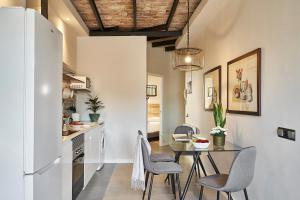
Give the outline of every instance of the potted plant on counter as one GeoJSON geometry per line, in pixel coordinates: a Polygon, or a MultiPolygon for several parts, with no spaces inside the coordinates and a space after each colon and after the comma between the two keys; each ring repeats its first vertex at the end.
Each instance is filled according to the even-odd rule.
{"type": "Polygon", "coordinates": [[[214,103],[213,108],[213,113],[215,124],[216,127],[211,130],[210,134],[214,135],[213,136],[213,143],[215,147],[224,147],[225,143],[225,138],[227,134],[227,129],[224,128],[224,127],[226,123],[226,110],[224,116],[223,114],[223,108],[221,103],[214,103]]]}
{"type": "Polygon", "coordinates": [[[98,96],[91,96],[87,99],[89,100],[84,103],[88,105],[87,111],[88,110],[89,110],[93,112],[94,113],[90,113],[89,115],[91,122],[97,122],[100,116],[100,114],[96,112],[98,111],[103,108],[104,108],[102,101],[99,100],[98,96]]]}

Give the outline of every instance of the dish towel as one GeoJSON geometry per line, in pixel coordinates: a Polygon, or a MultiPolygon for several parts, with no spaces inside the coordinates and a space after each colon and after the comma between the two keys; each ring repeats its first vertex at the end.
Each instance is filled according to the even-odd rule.
{"type": "Polygon", "coordinates": [[[135,190],[140,190],[144,191],[145,189],[145,182],[144,167],[142,149],[141,142],[143,138],[146,143],[146,144],[149,154],[151,154],[151,148],[150,144],[145,136],[139,135],[138,134],[137,138],[135,150],[135,156],[133,166],[133,168],[131,180],[131,188],[135,190]]]}

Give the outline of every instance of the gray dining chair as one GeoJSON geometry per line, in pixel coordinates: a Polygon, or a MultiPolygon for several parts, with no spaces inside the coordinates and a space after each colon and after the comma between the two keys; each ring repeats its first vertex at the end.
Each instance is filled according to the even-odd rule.
{"type": "MultiPolygon", "coordinates": [[[[170,154],[162,153],[151,153],[151,156],[150,157],[152,162],[175,162],[175,160],[174,156],[168,155],[170,154]]],[[[142,131],[138,130],[138,134],[141,135],[143,135],[142,131]]]]}
{"type": "Polygon", "coordinates": [[[180,125],[182,126],[177,126],[175,129],[174,134],[187,134],[191,132],[193,135],[194,133],[194,131],[192,127],[184,125],[180,125]]]}
{"type": "Polygon", "coordinates": [[[232,200],[231,193],[236,192],[243,190],[244,191],[245,199],[248,200],[248,196],[246,188],[249,186],[252,181],[254,175],[256,155],[256,147],[249,147],[241,150],[238,154],[234,160],[230,170],[229,174],[220,174],[203,177],[200,179],[200,183],[201,187],[200,190],[200,195],[199,200],[202,200],[203,192],[203,188],[206,187],[212,189],[217,190],[217,200],[219,200],[220,192],[226,192],[228,196],[228,200],[232,200]]]}
{"type": "MultiPolygon", "coordinates": [[[[181,189],[180,185],[179,174],[182,173],[182,169],[180,165],[176,163],[172,162],[154,162],[152,161],[145,142],[143,137],[142,140],[141,144],[142,148],[142,152],[144,164],[145,169],[148,175],[150,174],[150,182],[148,194],[148,200],[150,200],[151,196],[153,181],[155,175],[168,174],[170,174],[172,182],[173,182],[172,187],[174,185],[175,187],[175,182],[177,182],[178,188],[179,198],[181,195],[181,189]]],[[[145,183],[145,193],[146,191],[148,186],[148,182],[149,176],[146,176],[145,183]]],[[[176,194],[175,192],[174,197],[176,200],[176,194]]],[[[143,193],[143,200],[145,195],[143,193]]],[[[176,188],[172,188],[174,192],[174,190],[176,188]]]]}
{"type": "MultiPolygon", "coordinates": [[[[193,136],[193,134],[196,134],[193,129],[192,127],[184,125],[183,125],[176,127],[176,128],[174,132],[174,134],[187,134],[187,136],[190,132],[193,136]]],[[[198,173],[199,178],[201,177],[199,163],[200,165],[204,175],[207,176],[207,174],[202,161],[200,157],[199,156],[198,162],[196,168],[196,176],[198,173]]],[[[193,155],[194,163],[195,161],[195,155],[193,155]]]]}
{"type": "MultiPolygon", "coordinates": [[[[175,160],[174,156],[168,155],[170,154],[162,153],[151,153],[150,156],[150,160],[153,162],[175,162],[175,160]]],[[[171,179],[172,190],[174,195],[176,195],[175,183],[176,182],[171,179]]],[[[146,170],[146,180],[148,180],[149,174],[148,170],[147,172],[146,170]]],[[[142,131],[138,130],[138,134],[140,135],[143,135],[142,131]]],[[[146,191],[147,190],[144,190],[143,195],[143,199],[144,199],[146,191]]],[[[170,181],[169,179],[169,183],[170,185],[170,181]]]]}

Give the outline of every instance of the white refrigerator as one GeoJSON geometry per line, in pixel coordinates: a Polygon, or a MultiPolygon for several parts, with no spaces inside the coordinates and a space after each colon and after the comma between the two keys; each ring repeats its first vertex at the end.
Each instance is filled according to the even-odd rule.
{"type": "Polygon", "coordinates": [[[15,200],[61,200],[61,166],[60,162],[62,141],[61,140],[61,132],[62,124],[61,120],[62,108],[61,86],[62,82],[62,35],[51,23],[42,16],[31,9],[17,8],[0,8],[0,128],[0,199],[15,200]]]}

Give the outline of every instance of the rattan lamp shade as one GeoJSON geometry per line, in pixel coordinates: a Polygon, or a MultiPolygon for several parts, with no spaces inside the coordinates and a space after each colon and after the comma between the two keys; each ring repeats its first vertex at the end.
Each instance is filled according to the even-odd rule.
{"type": "Polygon", "coordinates": [[[173,56],[173,69],[183,71],[195,71],[203,69],[202,62],[201,50],[196,48],[181,48],[175,50],[173,56]]]}

